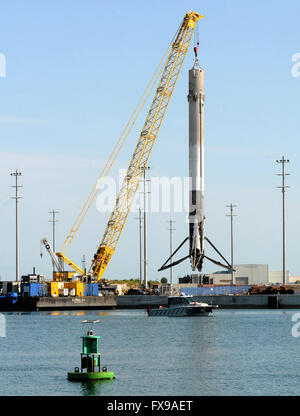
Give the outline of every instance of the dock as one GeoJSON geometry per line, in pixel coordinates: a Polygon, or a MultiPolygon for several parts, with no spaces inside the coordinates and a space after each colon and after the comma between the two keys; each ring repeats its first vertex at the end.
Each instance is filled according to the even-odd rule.
{"type": "Polygon", "coordinates": [[[221,295],[199,296],[195,296],[197,301],[204,302],[214,305],[218,305],[220,309],[290,309],[300,309],[300,294],[280,294],[276,295],[221,295]]]}
{"type": "MultiPolygon", "coordinates": [[[[63,310],[94,310],[117,309],[138,309],[157,308],[160,306],[167,306],[168,302],[168,296],[118,296],[111,295],[107,296],[59,297],[27,297],[25,298],[19,297],[16,303],[0,302],[0,312],[9,311],[40,311],[63,310]]],[[[300,309],[300,294],[280,294],[276,295],[222,295],[194,296],[197,301],[219,306],[220,309],[300,309]]]]}
{"type": "MultiPolygon", "coordinates": [[[[219,309],[296,309],[300,309],[300,294],[280,294],[276,295],[218,295],[198,296],[194,296],[197,301],[219,306],[219,309]]],[[[161,306],[167,306],[168,302],[168,296],[116,296],[116,301],[117,305],[116,308],[121,309],[141,309],[149,307],[153,308],[161,306]]]]}

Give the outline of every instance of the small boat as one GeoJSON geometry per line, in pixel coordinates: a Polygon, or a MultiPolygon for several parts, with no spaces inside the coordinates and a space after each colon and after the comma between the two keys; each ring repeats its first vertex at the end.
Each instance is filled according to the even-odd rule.
{"type": "Polygon", "coordinates": [[[164,307],[160,306],[159,308],[148,308],[148,316],[164,316],[175,317],[198,316],[208,316],[214,309],[218,308],[218,305],[210,305],[206,303],[202,302],[198,302],[193,296],[188,296],[185,295],[181,296],[172,296],[168,297],[168,306],[164,307]]]}

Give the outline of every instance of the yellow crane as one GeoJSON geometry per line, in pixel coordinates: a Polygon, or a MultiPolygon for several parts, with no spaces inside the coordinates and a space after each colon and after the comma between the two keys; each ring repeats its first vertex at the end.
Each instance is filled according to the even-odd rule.
{"type": "Polygon", "coordinates": [[[193,35],[196,23],[203,16],[195,12],[187,12],[166,53],[170,50],[160,72],[156,71],[137,107],[120,138],[82,210],[78,216],[61,249],[56,255],[60,261],[60,265],[64,262],[81,275],[85,274],[83,270],[64,254],[71,243],[79,228],[87,212],[95,198],[103,179],[109,171],[128,135],[129,131],[125,134],[127,127],[130,131],[141,110],[140,104],[144,98],[154,77],[161,77],[132,157],[114,207],[107,224],[104,234],[92,261],[88,274],[92,275],[98,282],[102,277],[115,251],[130,210],[133,201],[155,142],[186,55],[193,35]]]}

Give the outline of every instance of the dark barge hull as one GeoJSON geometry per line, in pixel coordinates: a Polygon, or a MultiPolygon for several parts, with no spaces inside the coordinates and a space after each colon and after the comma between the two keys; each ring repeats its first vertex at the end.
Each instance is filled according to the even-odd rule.
{"type": "Polygon", "coordinates": [[[17,301],[13,304],[10,300],[4,299],[0,299],[0,311],[40,311],[63,310],[90,310],[113,309],[117,307],[115,296],[86,296],[82,297],[18,297],[17,301]]]}

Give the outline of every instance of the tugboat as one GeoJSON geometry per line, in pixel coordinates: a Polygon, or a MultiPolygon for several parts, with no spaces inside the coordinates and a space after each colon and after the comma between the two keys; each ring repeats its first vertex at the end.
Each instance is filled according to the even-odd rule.
{"type": "Polygon", "coordinates": [[[69,372],[67,376],[68,380],[73,381],[80,381],[103,380],[110,380],[114,379],[114,372],[108,372],[106,367],[100,367],[100,359],[99,344],[100,336],[95,336],[93,329],[94,324],[98,323],[100,320],[85,320],[81,323],[89,325],[87,330],[82,337],[81,337],[83,341],[82,345],[81,362],[81,368],[75,367],[74,372],[69,372]]]}
{"type": "Polygon", "coordinates": [[[159,308],[148,309],[148,316],[163,316],[176,317],[199,316],[208,316],[214,309],[218,308],[218,305],[210,305],[206,303],[199,302],[192,296],[181,295],[183,296],[170,296],[168,299],[168,306],[164,307],[160,306],[159,308]]]}

